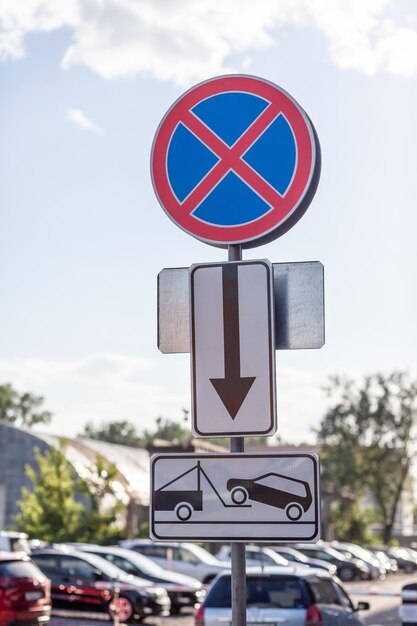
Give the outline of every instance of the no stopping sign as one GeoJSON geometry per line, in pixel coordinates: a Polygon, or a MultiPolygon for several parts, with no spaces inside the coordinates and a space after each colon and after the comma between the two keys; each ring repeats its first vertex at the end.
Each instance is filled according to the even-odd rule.
{"type": "Polygon", "coordinates": [[[307,115],[292,97],[279,87],[262,79],[249,76],[232,75],[211,79],[192,88],[176,101],[163,118],[156,133],[152,149],[151,170],[155,192],[162,207],[177,226],[198,239],[212,245],[223,247],[233,244],[240,244],[244,247],[254,247],[279,237],[295,224],[309,206],[317,187],[320,173],[320,148],[316,132],[307,115]]]}

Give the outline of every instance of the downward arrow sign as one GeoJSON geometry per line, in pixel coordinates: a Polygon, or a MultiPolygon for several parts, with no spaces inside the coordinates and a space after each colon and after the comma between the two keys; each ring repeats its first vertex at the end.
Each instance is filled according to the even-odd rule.
{"type": "Polygon", "coordinates": [[[256,377],[241,377],[240,366],[240,339],[239,316],[238,275],[238,265],[233,263],[222,266],[223,312],[224,344],[224,378],[211,378],[210,380],[232,419],[236,417],[256,377]]]}

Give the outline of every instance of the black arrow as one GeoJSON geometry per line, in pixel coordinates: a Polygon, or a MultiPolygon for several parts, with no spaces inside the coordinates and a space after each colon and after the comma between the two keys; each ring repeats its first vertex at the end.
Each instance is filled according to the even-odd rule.
{"type": "Polygon", "coordinates": [[[222,268],[223,310],[224,342],[224,378],[211,378],[210,380],[232,419],[236,417],[256,377],[241,377],[240,370],[240,340],[239,317],[238,265],[234,263],[227,263],[222,268]]]}

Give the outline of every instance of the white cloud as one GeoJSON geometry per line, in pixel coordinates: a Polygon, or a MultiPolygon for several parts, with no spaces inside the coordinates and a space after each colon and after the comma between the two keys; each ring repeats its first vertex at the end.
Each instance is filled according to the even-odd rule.
{"type": "Polygon", "coordinates": [[[152,426],[157,416],[172,417],[181,417],[181,407],[189,405],[188,390],[167,389],[163,383],[154,383],[156,365],[144,358],[129,355],[109,353],[96,353],[71,361],[42,358],[25,358],[9,360],[0,360],[0,384],[9,382],[20,392],[28,391],[45,397],[45,408],[52,411],[54,416],[50,427],[40,426],[41,431],[73,436],[82,430],[87,421],[92,421],[97,424],[101,422],[127,419],[135,424],[139,431],[152,426]]]}
{"type": "Polygon", "coordinates": [[[103,129],[98,126],[87,117],[81,110],[77,109],[69,109],[67,112],[67,118],[73,123],[83,129],[97,134],[103,134],[103,129]]]}
{"type": "MultiPolygon", "coordinates": [[[[190,408],[190,388],[186,368],[172,377],[172,363],[168,366],[169,377],[165,380],[159,363],[134,356],[110,353],[97,353],[72,361],[57,360],[42,358],[26,358],[10,360],[0,360],[0,383],[11,382],[19,392],[28,391],[44,396],[46,409],[53,411],[54,417],[50,426],[39,425],[39,431],[72,436],[82,431],[87,421],[92,421],[97,425],[102,422],[126,419],[134,423],[139,431],[152,428],[158,416],[181,420],[183,407],[190,408]]],[[[318,426],[328,404],[321,387],[328,381],[323,374],[292,368],[278,368],[278,433],[282,435],[284,440],[289,442],[314,441],[313,428],[318,426]]]]}
{"type": "Polygon", "coordinates": [[[24,53],[25,35],[34,32],[48,32],[66,26],[72,33],[72,42],[63,54],[62,67],[67,69],[75,65],[84,65],[106,78],[134,75],[147,75],[184,84],[215,74],[247,68],[251,51],[273,45],[277,33],[294,26],[318,30],[327,41],[332,60],[339,68],[354,69],[369,75],[381,70],[402,76],[411,76],[417,73],[417,31],[415,17],[407,15],[405,2],[390,0],[258,0],[224,0],[217,2],[209,0],[94,0],[42,0],[0,0],[0,60],[20,58],[24,53]],[[231,55],[240,55],[239,67],[233,66],[230,61],[231,55]]]}
{"type": "Polygon", "coordinates": [[[0,0],[0,60],[21,58],[24,54],[24,39],[27,34],[35,32],[49,32],[65,26],[76,29],[82,19],[80,10],[82,1],[74,0],[35,0],[0,0]]]}

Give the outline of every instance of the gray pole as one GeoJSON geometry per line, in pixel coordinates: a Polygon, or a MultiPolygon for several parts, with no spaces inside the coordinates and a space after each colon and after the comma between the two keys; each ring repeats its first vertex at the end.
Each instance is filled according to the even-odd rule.
{"type": "MultiPolygon", "coordinates": [[[[232,597],[232,626],[246,626],[246,574],[245,543],[231,543],[231,575],[232,597]]],[[[242,259],[242,250],[241,245],[230,245],[228,248],[228,261],[238,261],[242,259]]],[[[244,437],[232,437],[230,440],[230,452],[244,452],[244,437]]]]}

